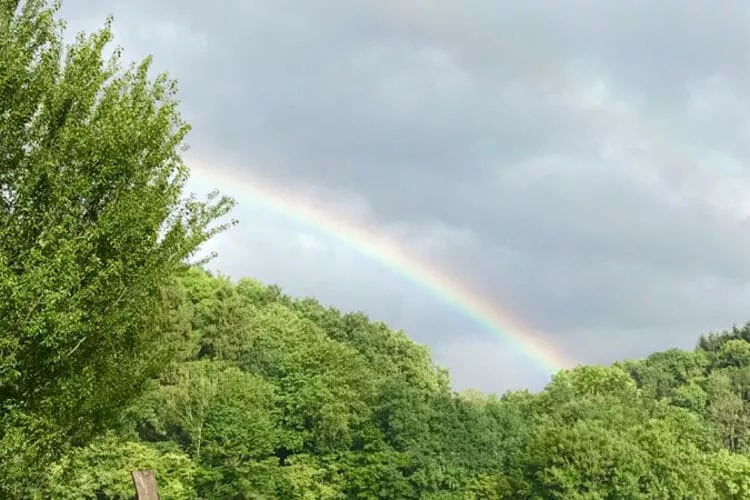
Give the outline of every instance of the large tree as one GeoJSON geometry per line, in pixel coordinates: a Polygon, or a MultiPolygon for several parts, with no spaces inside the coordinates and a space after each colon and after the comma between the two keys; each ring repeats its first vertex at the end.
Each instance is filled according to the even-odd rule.
{"type": "Polygon", "coordinates": [[[205,202],[182,194],[189,172],[180,157],[189,127],[178,115],[175,83],[165,75],[149,76],[150,59],[123,69],[118,48],[105,57],[112,36],[109,19],[102,30],[88,36],[80,34],[72,45],[63,43],[63,24],[57,16],[59,5],[42,0],[0,0],[0,472],[0,493],[11,493],[10,486],[31,473],[30,463],[42,463],[47,451],[86,441],[111,423],[173,349],[159,348],[171,332],[159,315],[170,281],[207,240],[227,226],[219,220],[230,212],[233,201],[214,192],[205,202]]]}

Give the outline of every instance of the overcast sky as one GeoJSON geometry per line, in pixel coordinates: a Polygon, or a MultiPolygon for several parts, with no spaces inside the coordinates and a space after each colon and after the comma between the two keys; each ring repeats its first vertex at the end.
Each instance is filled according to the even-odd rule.
{"type": "MultiPolygon", "coordinates": [[[[699,334],[750,320],[750,171],[745,165],[750,149],[750,4],[746,0],[640,1],[429,0],[289,1],[66,0],[63,11],[72,30],[93,29],[113,13],[117,40],[131,59],[153,53],[157,66],[179,79],[185,117],[192,123],[191,150],[233,175],[262,175],[283,186],[320,194],[343,215],[362,217],[373,231],[397,236],[405,251],[447,271],[580,363],[606,363],[676,346],[692,349],[699,334]]],[[[549,378],[533,362],[430,293],[326,235],[255,203],[250,197],[238,197],[240,226],[211,243],[221,254],[212,266],[235,277],[250,276],[278,284],[293,295],[312,295],[344,310],[362,310],[430,346],[437,362],[450,368],[457,388],[473,387],[488,391],[541,387],[549,378]]]]}

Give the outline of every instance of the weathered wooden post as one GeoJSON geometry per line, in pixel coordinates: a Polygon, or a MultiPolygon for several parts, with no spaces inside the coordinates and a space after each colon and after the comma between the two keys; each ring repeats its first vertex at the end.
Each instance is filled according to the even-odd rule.
{"type": "Polygon", "coordinates": [[[150,470],[140,470],[136,471],[133,471],[131,475],[136,489],[136,500],[160,500],[154,471],[150,470]]]}

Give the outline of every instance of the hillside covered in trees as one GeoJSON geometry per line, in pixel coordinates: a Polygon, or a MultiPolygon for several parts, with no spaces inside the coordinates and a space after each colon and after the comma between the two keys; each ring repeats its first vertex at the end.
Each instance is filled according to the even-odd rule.
{"type": "Polygon", "coordinates": [[[108,27],[65,48],[55,7],[42,0],[0,0],[0,498],[132,498],[131,470],[155,469],[163,498],[456,499],[717,499],[750,498],[750,326],[701,337],[694,351],[671,350],[608,366],[585,366],[561,372],[541,392],[514,391],[499,395],[452,391],[449,375],[433,363],[426,348],[360,313],[343,313],[310,299],[295,299],[252,279],[233,280],[206,272],[203,262],[194,260],[204,242],[232,224],[223,222],[234,202],[215,193],[203,202],[182,192],[189,172],[179,157],[188,127],[178,116],[175,85],[164,75],[149,79],[149,60],[123,70],[116,50],[110,60],[102,56],[111,34],[108,27]]]}
{"type": "Polygon", "coordinates": [[[541,393],[510,392],[500,396],[452,392],[448,375],[432,363],[427,349],[359,313],[343,314],[309,299],[291,299],[277,289],[248,278],[235,283],[193,267],[169,287],[170,306],[164,320],[173,330],[175,361],[150,383],[116,426],[84,447],[72,447],[52,467],[41,497],[91,498],[102,492],[109,498],[126,498],[131,494],[130,471],[140,467],[155,468],[165,498],[750,498],[750,327],[703,338],[695,352],[672,350],[608,367],[588,366],[560,373],[541,393]]]}

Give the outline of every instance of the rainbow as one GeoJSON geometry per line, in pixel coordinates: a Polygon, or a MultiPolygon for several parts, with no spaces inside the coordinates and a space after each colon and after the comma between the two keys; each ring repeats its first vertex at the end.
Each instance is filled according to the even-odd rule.
{"type": "Polygon", "coordinates": [[[548,373],[553,373],[576,365],[563,354],[561,350],[542,340],[541,336],[513,321],[510,314],[504,312],[449,274],[426,264],[408,253],[391,238],[358,221],[349,218],[311,201],[305,196],[282,187],[247,171],[238,172],[189,155],[184,159],[191,170],[191,180],[198,181],[203,185],[214,184],[226,193],[240,199],[251,199],[253,203],[325,233],[430,293],[441,301],[483,327],[485,331],[528,358],[548,373]]]}

